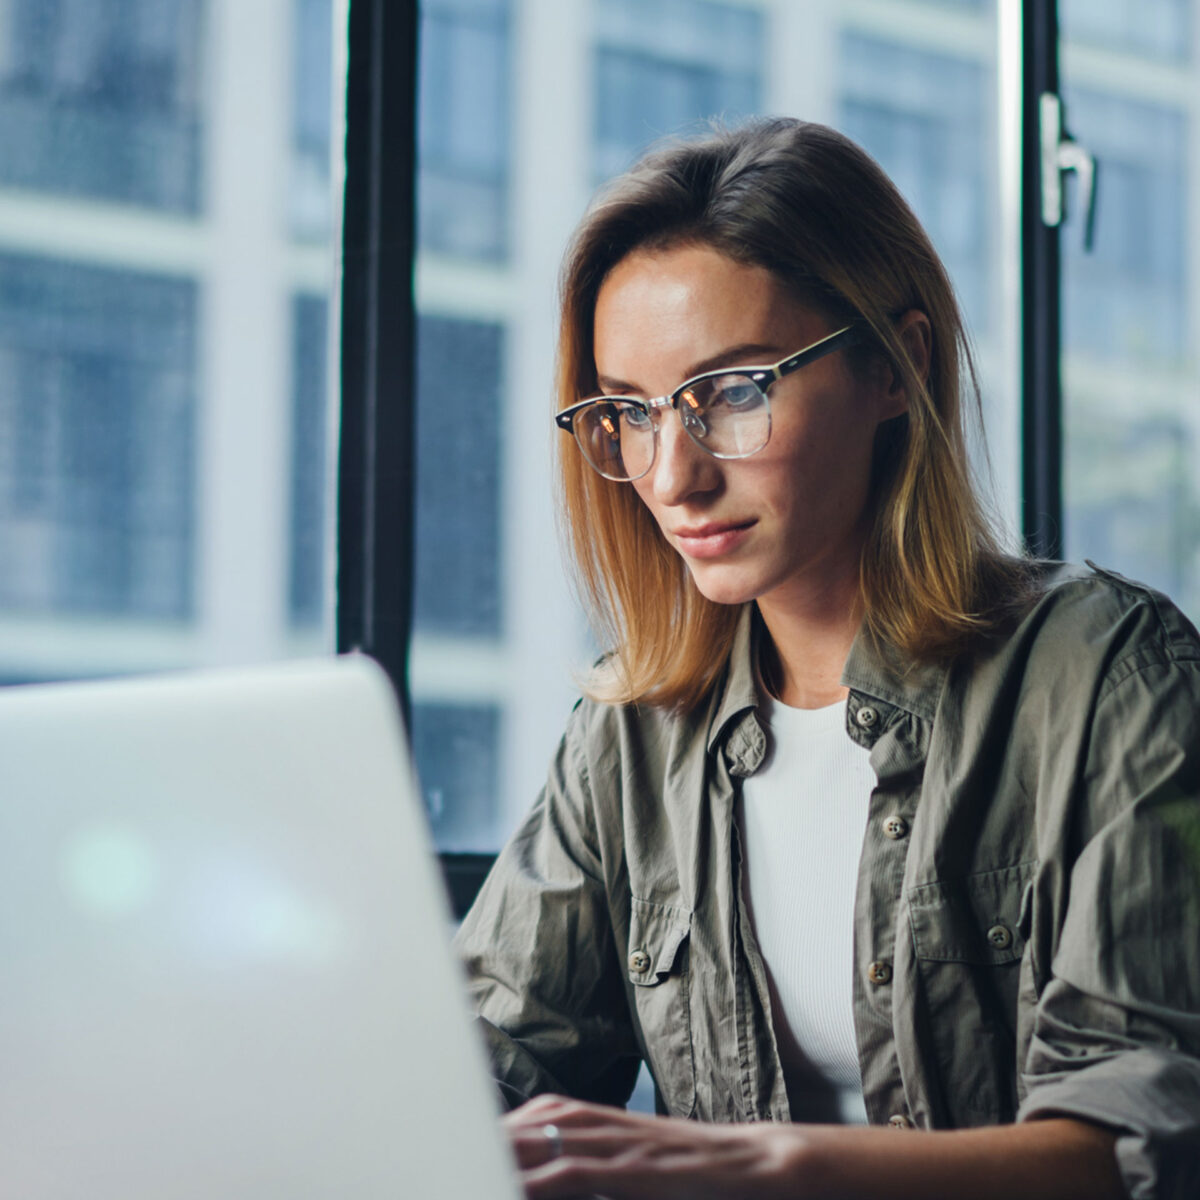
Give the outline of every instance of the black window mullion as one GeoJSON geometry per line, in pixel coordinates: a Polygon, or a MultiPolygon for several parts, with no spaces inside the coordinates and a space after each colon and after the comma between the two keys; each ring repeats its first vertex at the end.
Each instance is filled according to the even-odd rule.
{"type": "Polygon", "coordinates": [[[1022,528],[1030,552],[1050,559],[1063,556],[1061,336],[1059,225],[1046,225],[1042,210],[1041,115],[1042,95],[1058,95],[1058,25],[1056,0],[1023,0],[1022,156],[1021,189],[1022,295],[1022,528]]]}
{"type": "Polygon", "coordinates": [[[416,99],[418,8],[416,0],[352,0],[349,6],[342,281],[341,369],[341,423],[338,472],[337,648],[341,652],[359,648],[379,661],[392,679],[408,719],[407,662],[411,625],[415,493],[413,484],[415,311],[412,284],[415,243],[416,99]]]}

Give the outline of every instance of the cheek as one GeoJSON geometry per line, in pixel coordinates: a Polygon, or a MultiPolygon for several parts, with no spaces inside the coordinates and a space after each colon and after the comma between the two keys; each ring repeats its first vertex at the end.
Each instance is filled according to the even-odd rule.
{"type": "Polygon", "coordinates": [[[873,453],[874,425],[857,407],[846,404],[816,416],[801,427],[781,430],[778,440],[774,436],[765,453],[776,450],[775,463],[778,473],[790,472],[798,488],[817,479],[840,490],[855,488],[860,476],[869,469],[873,453]]]}
{"type": "Polygon", "coordinates": [[[802,440],[792,445],[781,445],[773,458],[755,462],[753,472],[747,472],[744,481],[744,494],[790,523],[799,522],[807,528],[840,528],[847,519],[855,519],[866,502],[869,489],[871,458],[870,444],[857,436],[843,441],[838,439],[802,440]]]}

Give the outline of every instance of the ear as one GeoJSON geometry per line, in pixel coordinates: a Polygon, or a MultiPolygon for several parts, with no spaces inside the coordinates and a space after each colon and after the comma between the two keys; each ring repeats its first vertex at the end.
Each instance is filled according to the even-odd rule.
{"type": "MultiPolygon", "coordinates": [[[[917,309],[909,309],[896,319],[895,326],[897,335],[922,380],[928,380],[932,353],[932,331],[928,315],[917,309]]],[[[909,403],[908,391],[903,378],[895,368],[888,366],[886,370],[886,381],[882,401],[880,421],[899,416],[908,411],[909,403]]]]}

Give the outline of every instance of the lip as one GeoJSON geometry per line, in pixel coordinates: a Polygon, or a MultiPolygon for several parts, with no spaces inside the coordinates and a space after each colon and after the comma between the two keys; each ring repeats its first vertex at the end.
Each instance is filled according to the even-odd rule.
{"type": "Polygon", "coordinates": [[[673,536],[679,550],[690,558],[701,559],[717,558],[729,553],[741,545],[756,522],[752,520],[739,523],[708,523],[701,525],[673,530],[673,536]]]}

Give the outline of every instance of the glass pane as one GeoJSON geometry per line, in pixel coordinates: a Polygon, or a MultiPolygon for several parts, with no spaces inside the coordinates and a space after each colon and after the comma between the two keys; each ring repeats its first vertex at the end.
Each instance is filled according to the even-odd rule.
{"type": "Polygon", "coordinates": [[[203,0],[60,0],[11,0],[0,9],[0,145],[0,184],[54,194],[81,196],[191,214],[200,207],[203,116],[201,23],[203,0]]]}
{"type": "Polygon", "coordinates": [[[446,848],[492,850],[534,799],[577,692],[571,676],[596,654],[561,567],[550,476],[551,421],[557,273],[563,248],[596,183],[627,166],[653,139],[754,113],[786,112],[841,125],[884,163],[927,223],[964,299],[979,349],[998,491],[1010,515],[1016,493],[1014,385],[1003,351],[1012,326],[999,298],[1000,214],[996,180],[996,0],[895,0],[885,5],[845,5],[826,0],[604,0],[562,4],[515,0],[424,0],[420,89],[417,621],[411,662],[419,767],[437,833],[446,848]]]}
{"type": "Polygon", "coordinates": [[[419,241],[422,249],[473,259],[502,259],[507,252],[507,180],[510,153],[508,107],[510,50],[509,5],[506,0],[439,0],[422,5],[420,35],[421,59],[418,149],[421,164],[418,182],[419,241]]]}
{"type": "Polygon", "coordinates": [[[417,420],[418,512],[437,513],[437,536],[418,538],[414,621],[418,629],[439,634],[499,637],[502,630],[500,493],[501,411],[499,398],[504,328],[497,322],[423,316],[418,322],[418,393],[421,399],[417,420]]]}
{"type": "Polygon", "coordinates": [[[648,142],[662,136],[697,128],[714,115],[729,123],[762,110],[763,12],[704,0],[599,0],[597,13],[594,61],[596,76],[594,110],[596,122],[593,152],[594,179],[597,184],[628,167],[648,142]]]}
{"type": "Polygon", "coordinates": [[[839,127],[872,153],[918,212],[951,273],[968,318],[977,336],[987,331],[995,248],[989,244],[989,201],[996,179],[994,143],[980,137],[987,124],[994,65],[963,54],[904,44],[855,30],[842,35],[840,50],[839,127]]]}
{"type": "Polygon", "coordinates": [[[1159,58],[1184,62],[1191,56],[1191,43],[1196,20],[1195,0],[1059,0],[1060,32],[1067,41],[1082,46],[1103,47],[1148,58],[1159,58]]]}
{"type": "Polygon", "coordinates": [[[185,621],[192,616],[193,480],[195,433],[195,286],[192,282],[32,256],[0,255],[0,547],[0,608],[12,614],[185,621]]]}
{"type": "Polygon", "coordinates": [[[270,5],[223,0],[5,0],[0,9],[0,405],[0,681],[61,678],[271,658],[332,647],[327,580],[330,575],[328,301],[332,280],[330,173],[333,39],[332,0],[292,0],[270,5]]]}
{"type": "Polygon", "coordinates": [[[1200,616],[1200,497],[1197,492],[1200,374],[1196,320],[1200,310],[1200,271],[1196,258],[1200,204],[1194,169],[1200,125],[1200,89],[1196,89],[1193,40],[1200,18],[1200,0],[1145,4],[1107,0],[1104,4],[1064,6],[1064,81],[1068,128],[1100,161],[1094,250],[1084,252],[1078,195],[1063,230],[1064,416],[1064,494],[1066,554],[1072,559],[1089,558],[1167,591],[1195,617],[1200,616]]]}

